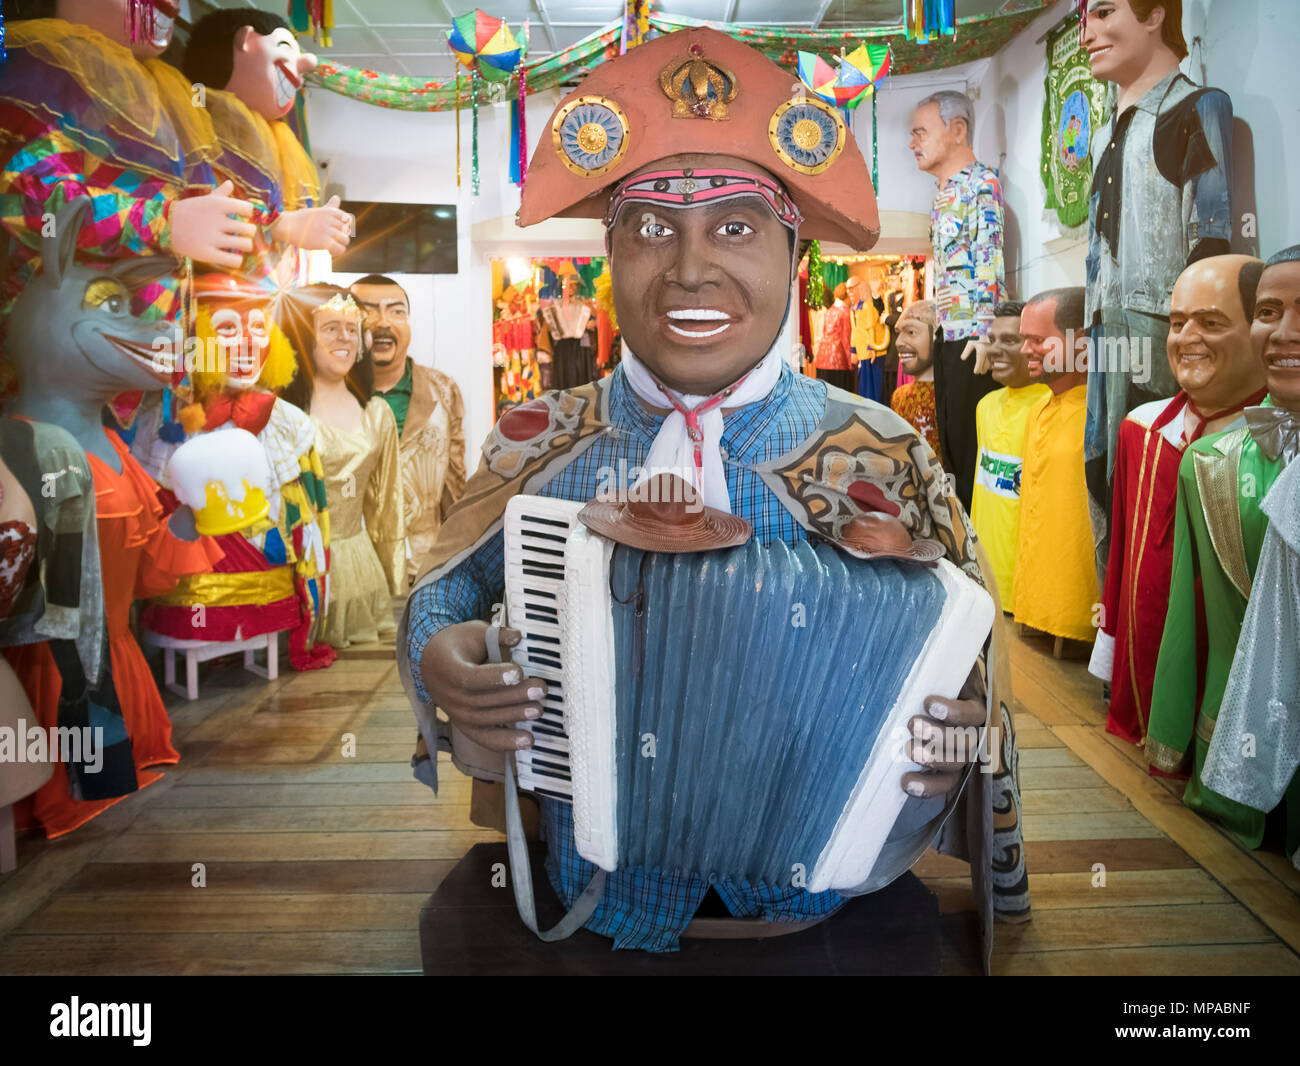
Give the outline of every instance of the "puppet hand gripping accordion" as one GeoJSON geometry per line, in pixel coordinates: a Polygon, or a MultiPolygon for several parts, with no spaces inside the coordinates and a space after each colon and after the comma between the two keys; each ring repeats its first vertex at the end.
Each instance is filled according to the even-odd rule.
{"type": "Polygon", "coordinates": [[[847,537],[843,546],[754,542],[744,520],[699,507],[678,510],[518,496],[507,507],[505,523],[507,621],[523,634],[513,658],[549,687],[544,716],[529,724],[535,747],[517,755],[521,786],[573,802],[577,851],[605,871],[628,866],[780,884],[805,873],[808,891],[851,890],[874,879],[876,861],[906,798],[898,780],[907,769],[908,723],[931,695],[957,696],[993,624],[992,598],[929,543],[865,552],[847,537]]]}

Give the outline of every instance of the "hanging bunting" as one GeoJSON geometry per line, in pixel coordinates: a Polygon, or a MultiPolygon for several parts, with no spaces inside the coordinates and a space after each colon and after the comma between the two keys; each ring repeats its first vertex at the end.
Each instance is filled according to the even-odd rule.
{"type": "MultiPolygon", "coordinates": [[[[847,46],[863,39],[891,48],[891,75],[932,71],[993,56],[1057,0],[1018,0],[1015,11],[970,15],[961,19],[961,37],[942,50],[929,48],[909,40],[899,28],[802,31],[779,26],[720,23],[650,11],[648,21],[651,33],[663,34],[708,25],[748,44],[791,70],[797,50],[847,46]]],[[[459,100],[453,81],[395,75],[354,67],[340,66],[325,60],[305,78],[308,83],[362,102],[393,109],[428,112],[455,110],[459,100]]],[[[619,54],[624,21],[619,17],[562,51],[527,64],[527,92],[533,94],[569,85],[619,54]]]]}
{"type": "Polygon", "coordinates": [[[482,79],[494,83],[506,83],[522,62],[527,42],[526,27],[520,44],[503,19],[476,10],[453,19],[453,29],[447,34],[449,44],[460,66],[464,66],[471,74],[472,141],[471,156],[472,191],[476,197],[480,190],[478,143],[478,113],[482,79]]]}
{"type": "Polygon", "coordinates": [[[526,115],[527,71],[521,64],[519,75],[519,89],[517,101],[515,105],[517,112],[517,137],[515,142],[518,146],[517,163],[518,184],[522,186],[526,180],[527,170],[527,130],[526,115]]]}
{"type": "Polygon", "coordinates": [[[936,41],[943,36],[954,36],[956,31],[955,0],[905,0],[904,15],[904,30],[906,38],[917,43],[926,44],[936,41]]]}
{"type": "Polygon", "coordinates": [[[461,140],[460,117],[461,79],[459,65],[456,70],[455,85],[456,150],[456,163],[457,189],[461,184],[461,140]]]}
{"type": "Polygon", "coordinates": [[[476,65],[472,70],[471,77],[472,138],[471,159],[471,179],[473,195],[477,197],[480,192],[479,152],[479,125],[478,121],[479,103],[479,84],[480,72],[476,65]]]}
{"type": "Polygon", "coordinates": [[[873,91],[872,96],[872,167],[871,176],[873,189],[878,197],[880,189],[878,177],[878,146],[877,93],[873,91]]]}
{"type": "Polygon", "coordinates": [[[647,37],[650,27],[650,0],[626,0],[621,33],[620,54],[625,54],[630,49],[642,43],[647,37]]]}
{"type": "Polygon", "coordinates": [[[295,33],[310,34],[319,45],[332,48],[332,30],[335,26],[333,7],[333,0],[289,0],[288,9],[288,18],[295,33]]]}
{"type": "Polygon", "coordinates": [[[869,96],[872,102],[872,125],[873,145],[872,184],[878,192],[876,87],[891,69],[892,55],[890,46],[861,44],[850,53],[841,52],[837,67],[814,53],[803,51],[798,52],[797,69],[802,83],[820,99],[848,113],[869,96]]]}

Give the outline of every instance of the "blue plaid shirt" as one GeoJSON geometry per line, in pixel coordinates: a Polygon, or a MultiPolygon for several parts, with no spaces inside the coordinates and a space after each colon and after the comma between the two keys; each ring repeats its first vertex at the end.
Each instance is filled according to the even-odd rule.
{"type": "MultiPolygon", "coordinates": [[[[711,886],[734,916],[778,921],[800,921],[827,915],[840,907],[844,899],[834,891],[813,894],[797,888],[723,879],[665,876],[642,869],[621,869],[608,875],[602,900],[585,927],[613,939],[615,949],[677,950],[679,938],[711,886]]],[[[721,445],[733,511],[752,523],[757,540],[795,542],[807,534],[750,467],[789,452],[813,433],[824,414],[827,384],[792,372],[787,365],[767,400],[737,409],[725,419],[721,445]]],[[[430,637],[445,626],[487,616],[504,590],[504,542],[500,531],[444,577],[415,591],[409,611],[408,652],[418,694],[427,700],[420,676],[420,658],[430,637]]],[[[591,500],[599,487],[609,488],[609,470],[622,479],[644,463],[663,421],[641,406],[619,368],[610,382],[610,429],[540,490],[541,495],[578,501],[591,500]]],[[[547,869],[553,888],[566,904],[571,906],[595,873],[595,866],[580,857],[574,841],[571,804],[541,798],[542,829],[549,846],[547,869]]]]}

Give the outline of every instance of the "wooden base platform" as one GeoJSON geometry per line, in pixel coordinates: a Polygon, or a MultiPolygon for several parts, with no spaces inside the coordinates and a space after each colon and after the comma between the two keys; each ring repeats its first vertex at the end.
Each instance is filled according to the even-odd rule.
{"type": "MultiPolygon", "coordinates": [[[[421,953],[425,975],[590,976],[872,975],[931,976],[940,973],[940,936],[937,899],[909,873],[880,892],[848,902],[839,912],[808,930],[760,940],[682,939],[680,951],[660,954],[638,951],[612,951],[610,940],[582,929],[565,941],[544,944],[523,926],[517,914],[513,891],[497,877],[498,887],[492,887],[495,870],[509,869],[505,844],[479,844],[456,866],[431,897],[420,914],[421,953]]],[[[550,928],[565,911],[548,883],[543,864],[545,847],[537,844],[532,851],[532,879],[537,896],[539,928],[550,928]]]]}
{"type": "MultiPolygon", "coordinates": [[[[0,974],[134,974],[421,973],[420,909],[476,844],[503,840],[469,822],[469,783],[444,762],[439,797],[412,779],[409,761],[416,733],[388,645],[349,649],[327,670],[261,681],[235,663],[210,665],[199,701],[167,697],[182,761],[157,782],[61,840],[19,837],[17,870],[0,877],[0,974]]],[[[1252,853],[1181,805],[1178,790],[1148,777],[1133,746],[1105,733],[1100,686],[1081,663],[1054,659],[1049,641],[1030,639],[1011,648],[1033,921],[996,928],[994,974],[1300,974],[1300,876],[1280,854],[1252,853]]],[[[913,871],[939,905],[940,967],[947,974],[977,973],[974,917],[966,864],[929,852],[913,871]]]]}

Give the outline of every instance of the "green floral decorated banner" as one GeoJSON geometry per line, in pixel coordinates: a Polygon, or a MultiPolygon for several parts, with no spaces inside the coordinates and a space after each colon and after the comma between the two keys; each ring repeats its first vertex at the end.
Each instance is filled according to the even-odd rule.
{"type": "MultiPolygon", "coordinates": [[[[710,26],[745,42],[795,72],[798,50],[852,50],[859,42],[889,43],[893,51],[891,73],[902,74],[934,70],[989,57],[1023,30],[1054,0],[1012,0],[1013,10],[958,19],[956,37],[926,44],[907,40],[901,28],[800,31],[778,26],[744,26],[657,13],[649,14],[650,30],[661,34],[685,28],[710,26]]],[[[332,64],[326,58],[307,79],[314,85],[374,105],[410,111],[444,111],[471,104],[470,79],[442,81],[387,74],[332,64]]],[[[523,64],[527,93],[540,92],[567,84],[619,54],[623,24],[620,18],[553,56],[523,64]]],[[[480,101],[505,100],[518,96],[517,77],[507,83],[480,86],[480,101]]]]}
{"type": "MultiPolygon", "coordinates": [[[[356,100],[392,109],[415,111],[433,111],[454,110],[458,106],[469,106],[472,92],[470,79],[435,80],[388,74],[358,68],[335,65],[324,60],[307,78],[310,83],[356,100]]],[[[588,72],[618,53],[622,21],[607,26],[560,52],[539,61],[523,64],[529,93],[544,91],[588,72]]],[[[483,84],[480,89],[480,101],[511,99],[517,95],[519,81],[513,77],[509,83],[483,84]]]]}
{"type": "Polygon", "coordinates": [[[1092,177],[1091,150],[1093,138],[1105,122],[1108,84],[1092,79],[1087,53],[1080,47],[1077,21],[1071,20],[1051,33],[1048,39],[1042,138],[1042,175],[1046,191],[1046,207],[1055,210],[1064,226],[1076,226],[1087,220],[1092,177]]]}

